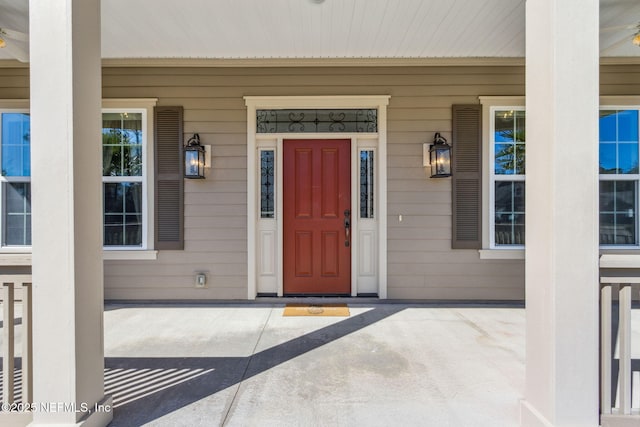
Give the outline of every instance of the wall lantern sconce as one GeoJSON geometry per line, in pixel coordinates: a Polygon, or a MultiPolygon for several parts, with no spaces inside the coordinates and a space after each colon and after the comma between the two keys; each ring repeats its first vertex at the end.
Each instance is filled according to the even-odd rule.
{"type": "Polygon", "coordinates": [[[445,138],[440,135],[440,133],[436,133],[432,144],[425,143],[423,147],[423,160],[424,166],[429,166],[431,174],[430,177],[435,178],[449,177],[452,175],[451,170],[451,146],[447,142],[445,138]]]}
{"type": "Polygon", "coordinates": [[[205,148],[200,143],[199,135],[196,132],[188,141],[184,149],[184,158],[185,164],[184,177],[192,179],[204,179],[205,157],[205,148]]]}

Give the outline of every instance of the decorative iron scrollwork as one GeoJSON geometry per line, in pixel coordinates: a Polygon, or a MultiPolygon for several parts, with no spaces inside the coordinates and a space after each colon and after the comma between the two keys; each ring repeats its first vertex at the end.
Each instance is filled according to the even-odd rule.
{"type": "Polygon", "coordinates": [[[274,150],[266,150],[260,152],[261,170],[261,189],[260,208],[261,218],[275,218],[274,199],[274,150]]]}
{"type": "Polygon", "coordinates": [[[273,110],[257,110],[257,133],[347,133],[351,132],[362,133],[377,133],[377,109],[311,109],[273,110]]]}
{"type": "Polygon", "coordinates": [[[360,152],[360,218],[374,218],[374,150],[364,150],[360,152]]]}

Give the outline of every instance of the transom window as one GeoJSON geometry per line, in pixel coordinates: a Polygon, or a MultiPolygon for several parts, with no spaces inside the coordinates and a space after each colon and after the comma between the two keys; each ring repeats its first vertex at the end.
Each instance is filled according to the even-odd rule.
{"type": "Polygon", "coordinates": [[[339,133],[368,132],[373,133],[377,132],[377,109],[280,109],[256,110],[256,133],[339,133]]]}

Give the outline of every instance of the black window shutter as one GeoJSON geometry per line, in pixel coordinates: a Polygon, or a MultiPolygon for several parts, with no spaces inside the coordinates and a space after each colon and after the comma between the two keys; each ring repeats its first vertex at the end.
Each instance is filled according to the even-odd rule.
{"type": "Polygon", "coordinates": [[[184,248],[184,202],[183,157],[183,107],[156,107],[154,111],[155,141],[155,249],[162,250],[180,250],[184,248]]]}
{"type": "Polygon", "coordinates": [[[477,104],[470,105],[453,105],[452,110],[452,209],[453,216],[452,223],[452,249],[480,249],[482,245],[482,159],[481,126],[482,106],[477,104]]]}

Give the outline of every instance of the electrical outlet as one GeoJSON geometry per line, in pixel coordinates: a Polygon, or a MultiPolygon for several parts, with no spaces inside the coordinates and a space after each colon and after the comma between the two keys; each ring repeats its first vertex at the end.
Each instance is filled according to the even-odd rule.
{"type": "Polygon", "coordinates": [[[206,278],[206,274],[202,273],[197,273],[196,275],[196,279],[195,284],[196,288],[205,288],[207,279],[206,278]]]}

